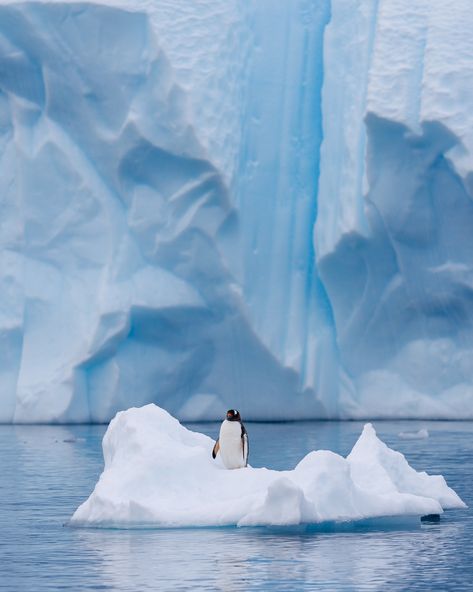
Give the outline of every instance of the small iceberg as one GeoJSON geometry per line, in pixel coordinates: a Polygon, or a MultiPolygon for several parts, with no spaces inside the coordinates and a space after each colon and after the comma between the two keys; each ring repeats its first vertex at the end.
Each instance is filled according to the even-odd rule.
{"type": "Polygon", "coordinates": [[[399,438],[404,439],[412,439],[410,440],[419,439],[425,439],[429,438],[429,433],[427,429],[421,429],[415,432],[401,432],[398,434],[399,438]]]}
{"type": "Polygon", "coordinates": [[[347,458],[326,450],[313,451],[303,458],[293,470],[281,471],[250,467],[229,471],[210,457],[214,441],[205,435],[188,430],[164,410],[151,404],[118,413],[109,426],[103,440],[104,470],[90,497],[77,509],[71,519],[71,525],[102,527],[160,527],[257,526],[282,526],[357,521],[373,518],[418,516],[441,514],[444,509],[466,507],[462,500],[446,483],[442,476],[430,476],[424,472],[416,472],[408,463],[403,455],[389,448],[378,438],[372,424],[366,424],[361,435],[347,458]]]}

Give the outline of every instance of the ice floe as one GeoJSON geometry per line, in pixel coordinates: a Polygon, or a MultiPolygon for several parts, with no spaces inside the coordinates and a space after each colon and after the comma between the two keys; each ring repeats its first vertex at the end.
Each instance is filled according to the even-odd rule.
{"type": "Polygon", "coordinates": [[[398,433],[399,438],[404,439],[426,439],[429,437],[429,433],[427,429],[420,429],[420,430],[413,432],[409,431],[403,432],[398,433]]]}
{"type": "Polygon", "coordinates": [[[158,527],[291,525],[354,521],[370,518],[416,516],[442,513],[444,509],[466,507],[462,500],[446,483],[443,477],[415,471],[402,454],[391,449],[378,438],[372,425],[367,423],[347,459],[329,450],[312,451],[303,458],[293,470],[280,471],[251,467],[235,470],[227,470],[210,456],[214,441],[206,435],[188,430],[163,409],[151,404],[117,413],[103,438],[104,470],[91,495],[74,513],[70,524],[82,526],[121,527],[158,527]]]}

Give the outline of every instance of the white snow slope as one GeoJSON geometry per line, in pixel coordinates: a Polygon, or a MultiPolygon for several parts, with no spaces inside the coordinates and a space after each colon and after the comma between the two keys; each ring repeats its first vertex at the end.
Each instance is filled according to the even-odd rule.
{"type": "Polygon", "coordinates": [[[0,422],[107,422],[121,409],[154,401],[181,419],[215,419],[234,406],[250,419],[388,417],[473,418],[473,110],[473,14],[468,0],[297,0],[285,3],[266,0],[114,0],[97,2],[3,0],[0,9],[0,422]]]}
{"type": "Polygon", "coordinates": [[[354,521],[369,518],[412,516],[443,513],[443,509],[467,507],[441,476],[429,476],[410,467],[403,455],[390,449],[378,439],[372,424],[366,424],[362,434],[347,458],[326,450],[313,451],[303,458],[293,470],[281,471],[250,467],[228,471],[210,456],[214,442],[208,436],[188,430],[161,408],[151,404],[117,413],[103,438],[104,470],[92,494],[74,513],[70,524],[81,526],[122,527],[147,527],[291,525],[354,521]]]}

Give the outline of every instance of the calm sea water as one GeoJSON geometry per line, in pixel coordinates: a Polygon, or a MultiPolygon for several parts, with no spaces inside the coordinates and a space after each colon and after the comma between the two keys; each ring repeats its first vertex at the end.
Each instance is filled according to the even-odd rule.
{"type": "MultiPolygon", "coordinates": [[[[0,589],[11,591],[96,590],[138,591],[221,590],[226,592],[260,590],[391,590],[473,590],[473,519],[471,510],[446,512],[439,523],[387,529],[356,529],[347,531],[307,533],[281,529],[251,529],[109,530],[72,528],[64,525],[76,508],[90,493],[102,469],[101,440],[106,426],[0,426],[0,589]]],[[[468,505],[473,506],[473,422],[374,422],[380,437],[392,447],[404,453],[414,468],[442,474],[468,505]],[[431,437],[424,440],[405,440],[398,437],[400,431],[413,431],[428,428],[431,437]]],[[[311,449],[328,449],[347,455],[363,427],[359,422],[304,422],[281,424],[247,424],[251,440],[251,465],[282,469],[292,468],[311,449]]],[[[191,428],[215,437],[219,426],[215,424],[189,424],[191,428]]]]}

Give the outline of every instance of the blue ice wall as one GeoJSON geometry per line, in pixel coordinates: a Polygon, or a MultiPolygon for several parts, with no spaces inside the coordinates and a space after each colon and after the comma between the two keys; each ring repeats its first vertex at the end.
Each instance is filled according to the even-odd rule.
{"type": "Polygon", "coordinates": [[[0,8],[0,422],[107,421],[120,409],[153,401],[183,419],[218,419],[228,407],[239,407],[247,418],[272,420],[320,417],[472,417],[471,388],[472,224],[470,146],[473,141],[473,118],[468,109],[473,51],[466,3],[430,7],[428,2],[349,0],[248,1],[116,0],[106,5],[93,2],[8,2],[0,8]]]}

